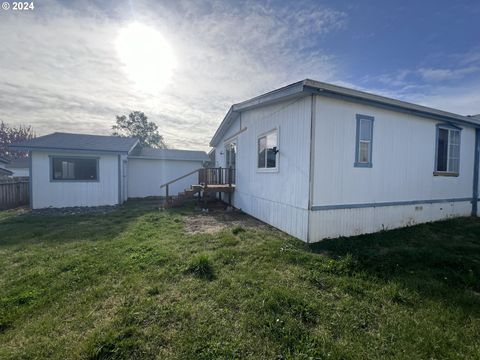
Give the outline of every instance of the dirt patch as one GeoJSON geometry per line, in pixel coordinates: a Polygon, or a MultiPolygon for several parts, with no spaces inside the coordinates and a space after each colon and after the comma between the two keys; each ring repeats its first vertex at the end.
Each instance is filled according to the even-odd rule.
{"type": "Polygon", "coordinates": [[[245,228],[266,228],[268,225],[242,212],[236,211],[228,211],[217,210],[190,216],[185,217],[185,228],[187,232],[191,234],[206,233],[211,234],[216,233],[226,228],[242,227],[245,228]]]}

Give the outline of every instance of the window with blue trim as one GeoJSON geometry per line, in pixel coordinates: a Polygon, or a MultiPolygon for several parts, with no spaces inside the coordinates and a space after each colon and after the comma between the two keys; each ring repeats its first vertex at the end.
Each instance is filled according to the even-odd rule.
{"type": "Polygon", "coordinates": [[[460,129],[447,126],[437,126],[437,135],[436,154],[435,171],[439,173],[459,174],[460,153],[460,129]]]}
{"type": "Polygon", "coordinates": [[[362,115],[357,115],[356,118],[357,122],[356,127],[356,140],[355,167],[372,167],[372,157],[373,135],[373,126],[374,118],[370,116],[362,115]]]}

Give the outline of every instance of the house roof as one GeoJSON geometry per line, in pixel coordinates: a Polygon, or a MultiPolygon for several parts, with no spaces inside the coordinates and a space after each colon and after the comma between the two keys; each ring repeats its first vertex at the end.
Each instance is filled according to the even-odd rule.
{"type": "Polygon", "coordinates": [[[344,87],[330,84],[309,79],[305,79],[237,104],[231,106],[222,122],[212,138],[210,142],[210,146],[216,146],[223,137],[225,133],[238,116],[243,111],[289,99],[293,99],[312,94],[340,99],[348,101],[370,105],[428,118],[476,127],[480,127],[480,119],[475,116],[465,116],[407,102],[344,87]]]}
{"type": "Polygon", "coordinates": [[[205,151],[200,151],[183,150],[169,149],[144,148],[142,148],[139,153],[129,156],[131,158],[139,158],[157,160],[174,160],[197,161],[209,161],[209,158],[205,151]]]}
{"type": "Polygon", "coordinates": [[[27,158],[21,158],[17,159],[12,159],[9,163],[4,166],[9,169],[14,168],[29,168],[29,159],[27,158]]]}
{"type": "Polygon", "coordinates": [[[9,146],[14,149],[31,150],[54,150],[71,151],[94,152],[128,153],[133,149],[138,142],[138,140],[134,138],[111,136],[91,135],[54,132],[55,133],[16,143],[9,146]]]}

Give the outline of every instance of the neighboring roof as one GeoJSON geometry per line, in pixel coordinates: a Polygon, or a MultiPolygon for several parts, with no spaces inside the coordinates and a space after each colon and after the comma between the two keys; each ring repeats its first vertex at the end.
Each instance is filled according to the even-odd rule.
{"type": "Polygon", "coordinates": [[[12,148],[26,150],[55,150],[72,151],[95,152],[129,153],[135,146],[138,142],[138,140],[134,138],[111,136],[90,135],[54,132],[55,133],[16,143],[10,146],[12,148]]]}
{"type": "Polygon", "coordinates": [[[243,111],[285,100],[314,94],[385,108],[396,111],[404,112],[423,117],[431,118],[439,120],[468,125],[476,127],[480,127],[480,118],[465,116],[436,109],[398,100],[365,92],[313,80],[305,79],[237,104],[232,105],[226,115],[210,142],[210,146],[216,146],[222,138],[227,130],[239,115],[243,111]]]}
{"type": "Polygon", "coordinates": [[[206,152],[202,151],[179,150],[173,149],[142,148],[139,153],[128,157],[133,158],[155,159],[170,160],[176,160],[199,161],[209,161],[209,158],[206,152]]]}
{"type": "Polygon", "coordinates": [[[12,168],[29,168],[29,159],[27,158],[21,158],[19,159],[12,159],[9,163],[4,166],[9,169],[12,168]]]}
{"type": "Polygon", "coordinates": [[[7,164],[10,162],[8,159],[1,157],[0,158],[0,163],[7,164]]]}
{"type": "Polygon", "coordinates": [[[13,175],[13,172],[9,170],[2,168],[0,168],[0,176],[9,176],[13,175]]]}

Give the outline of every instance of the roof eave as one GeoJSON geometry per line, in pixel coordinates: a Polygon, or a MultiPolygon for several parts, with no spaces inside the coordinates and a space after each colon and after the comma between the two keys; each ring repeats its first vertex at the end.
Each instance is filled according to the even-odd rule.
{"type": "Polygon", "coordinates": [[[144,156],[139,155],[135,156],[136,155],[132,156],[131,155],[127,157],[130,159],[135,159],[154,160],[160,160],[179,161],[187,161],[202,162],[211,160],[208,158],[209,157],[200,159],[201,158],[178,158],[164,157],[144,156]]]}
{"type": "Polygon", "coordinates": [[[286,86],[261,95],[240,103],[232,105],[211,140],[209,146],[214,147],[219,143],[225,132],[238,116],[240,112],[252,109],[261,106],[269,105],[280,101],[284,101],[290,98],[301,96],[304,91],[304,86],[305,80],[300,81],[286,86]]]}
{"type": "Polygon", "coordinates": [[[38,151],[47,152],[45,151],[53,152],[57,151],[58,152],[66,152],[73,153],[71,152],[90,153],[114,154],[128,154],[128,151],[107,150],[101,149],[95,150],[97,149],[78,149],[70,148],[48,147],[23,146],[14,145],[10,145],[9,148],[22,151],[38,151]]]}
{"type": "MultiPolygon", "coordinates": [[[[369,105],[387,109],[440,121],[445,121],[461,125],[480,127],[480,121],[476,121],[464,116],[430,108],[419,105],[406,103],[398,100],[385,98],[385,100],[381,100],[375,99],[376,95],[371,94],[373,98],[369,98],[364,96],[358,96],[354,94],[347,94],[339,91],[306,85],[304,88],[304,92],[315,94],[321,96],[330,97],[347,101],[369,105]]],[[[359,91],[353,90],[355,92],[359,91]]]]}

